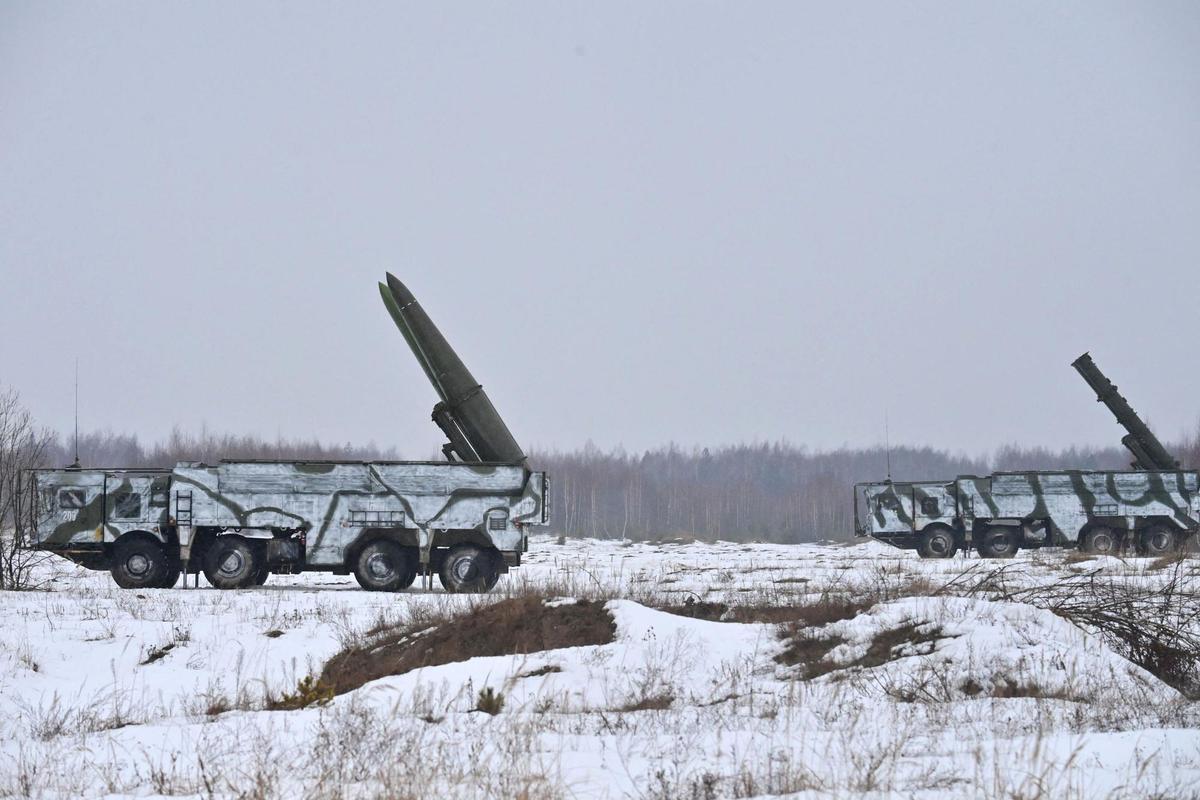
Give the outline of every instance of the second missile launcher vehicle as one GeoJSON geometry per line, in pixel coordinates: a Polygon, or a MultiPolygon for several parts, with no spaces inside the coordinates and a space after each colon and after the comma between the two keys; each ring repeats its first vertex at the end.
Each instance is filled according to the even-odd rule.
{"type": "Polygon", "coordinates": [[[862,483],[854,487],[855,533],[919,552],[924,557],[950,557],[963,547],[974,547],[983,557],[1008,558],[1020,549],[1048,546],[1075,546],[1087,552],[1110,553],[1132,546],[1139,554],[1158,555],[1173,551],[1200,528],[1200,492],[1197,471],[1179,470],[1179,465],[1092,361],[1086,353],[1072,364],[1129,433],[1121,440],[1134,456],[1131,470],[1115,471],[1074,470],[999,472],[987,477],[964,476],[942,481],[862,483]]]}
{"type": "Polygon", "coordinates": [[[115,581],[124,588],[172,587],[181,575],[201,573],[217,588],[241,588],[263,583],[270,574],[315,570],[354,575],[365,589],[391,591],[409,587],[417,576],[437,574],[447,591],[488,591],[508,568],[518,565],[527,545],[527,526],[548,523],[548,477],[527,467],[526,457],[483,391],[406,287],[390,274],[380,288],[387,309],[440,397],[432,418],[447,435],[446,462],[225,461],[215,465],[182,462],[171,469],[144,470],[64,468],[31,471],[32,546],[59,554],[91,569],[110,570],[115,581]]]}

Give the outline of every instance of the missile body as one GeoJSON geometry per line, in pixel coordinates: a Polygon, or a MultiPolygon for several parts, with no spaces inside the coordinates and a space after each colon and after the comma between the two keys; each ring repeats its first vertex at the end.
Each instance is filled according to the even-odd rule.
{"type": "Polygon", "coordinates": [[[433,409],[433,420],[451,440],[443,449],[448,457],[467,462],[484,462],[525,463],[526,457],[481,386],[475,379],[409,290],[399,280],[389,273],[385,284],[380,284],[381,296],[386,307],[441,400],[433,409]]]}
{"type": "Polygon", "coordinates": [[[1133,468],[1141,470],[1178,470],[1180,464],[1166,449],[1111,382],[1098,368],[1087,352],[1071,363],[1097,395],[1097,400],[1106,406],[1128,433],[1121,441],[1134,456],[1133,468]]]}

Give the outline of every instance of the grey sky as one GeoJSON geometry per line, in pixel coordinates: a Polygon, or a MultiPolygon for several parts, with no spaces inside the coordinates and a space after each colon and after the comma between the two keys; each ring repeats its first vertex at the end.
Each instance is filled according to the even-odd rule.
{"type": "Polygon", "coordinates": [[[1165,437],[1193,429],[1200,412],[1200,372],[1195,367],[1196,269],[1200,243],[1200,3],[566,4],[0,4],[0,382],[15,385],[44,423],[69,428],[73,359],[80,358],[83,424],[161,438],[172,425],[396,445],[406,456],[427,456],[442,440],[427,415],[436,397],[380,304],[374,284],[389,268],[412,288],[527,446],[710,444],[782,437],[816,447],[879,443],[887,411],[892,440],[976,452],[1002,444],[1116,444],[1120,432],[1067,364],[1086,349],[1165,437]]]}

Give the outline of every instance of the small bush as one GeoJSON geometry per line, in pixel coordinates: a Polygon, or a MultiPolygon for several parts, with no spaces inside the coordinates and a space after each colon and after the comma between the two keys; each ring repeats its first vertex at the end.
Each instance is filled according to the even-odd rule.
{"type": "Polygon", "coordinates": [[[267,707],[272,710],[293,710],[302,709],[313,705],[320,706],[327,705],[334,697],[333,688],[321,680],[306,675],[299,683],[294,693],[286,693],[278,699],[268,701],[267,707]]]}
{"type": "Polygon", "coordinates": [[[491,687],[484,687],[478,694],[475,710],[495,716],[501,712],[504,706],[505,700],[503,693],[494,691],[491,687]]]}

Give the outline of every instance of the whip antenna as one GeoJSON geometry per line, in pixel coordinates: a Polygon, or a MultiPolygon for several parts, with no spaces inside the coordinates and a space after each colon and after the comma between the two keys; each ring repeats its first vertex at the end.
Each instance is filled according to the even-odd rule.
{"type": "Polygon", "coordinates": [[[74,461],[70,468],[75,469],[81,469],[79,454],[79,428],[78,419],[79,391],[78,368],[78,357],[76,357],[75,362],[74,391],[74,448],[75,456],[74,461]]]}
{"type": "Polygon", "coordinates": [[[887,481],[891,482],[890,442],[888,413],[885,409],[885,449],[886,459],[887,481]]]}

